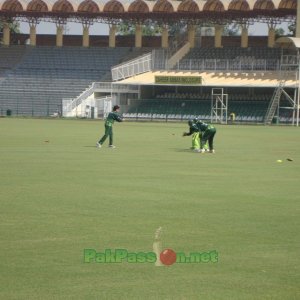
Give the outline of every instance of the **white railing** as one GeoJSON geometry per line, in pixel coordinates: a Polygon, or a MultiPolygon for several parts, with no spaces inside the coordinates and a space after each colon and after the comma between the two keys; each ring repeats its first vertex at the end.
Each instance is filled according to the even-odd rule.
{"type": "Polygon", "coordinates": [[[67,116],[69,114],[71,106],[71,104],[73,100],[72,98],[63,98],[62,101],[62,116],[67,116]]]}
{"type": "Polygon", "coordinates": [[[139,85],[137,84],[124,84],[112,83],[112,93],[138,93],[139,91],[139,85]]]}
{"type": "MultiPolygon", "coordinates": [[[[68,116],[72,115],[72,112],[76,110],[76,117],[78,114],[77,108],[95,92],[95,91],[100,90],[107,91],[111,92],[112,87],[112,83],[110,82],[93,82],[90,86],[77,97],[72,99],[73,98],[64,98],[62,101],[62,106],[63,116],[68,116]]],[[[101,103],[101,101],[109,101],[111,100],[111,96],[107,96],[107,97],[100,98],[96,98],[95,101],[97,103],[101,103]]],[[[82,112],[82,107],[78,109],[82,112]]]]}
{"type": "Polygon", "coordinates": [[[91,83],[93,84],[90,86],[77,97],[73,99],[63,99],[63,116],[65,116],[70,112],[77,107],[86,99],[94,93],[94,87],[95,83],[91,83]]]}
{"type": "Polygon", "coordinates": [[[95,105],[97,108],[98,113],[98,117],[103,118],[103,119],[107,117],[108,113],[110,112],[112,107],[112,102],[113,98],[110,94],[110,96],[107,96],[99,98],[95,98],[95,105]]]}
{"type": "Polygon", "coordinates": [[[168,59],[169,55],[167,51],[164,49],[156,49],[152,50],[152,70],[162,70],[166,69],[166,63],[168,59]]]}
{"type": "Polygon", "coordinates": [[[297,66],[298,68],[299,63],[299,59],[297,55],[282,55],[281,60],[281,64],[284,65],[288,65],[297,66]]]}
{"type": "Polygon", "coordinates": [[[89,96],[93,94],[94,90],[94,83],[92,83],[92,85],[88,87],[89,88],[84,91],[76,98],[72,101],[72,109],[73,109],[82,103],[83,101],[84,100],[89,97],[89,96]]]}
{"type": "Polygon", "coordinates": [[[167,69],[172,69],[177,63],[179,61],[190,51],[190,43],[188,42],[186,42],[181,48],[177,50],[177,52],[172,55],[167,61],[166,66],[167,69]]]}
{"type": "Polygon", "coordinates": [[[196,71],[205,70],[237,70],[241,71],[257,70],[267,71],[278,70],[280,69],[280,59],[258,59],[252,58],[250,59],[184,59],[178,62],[174,68],[178,70],[198,70],[196,71]]]}
{"type": "Polygon", "coordinates": [[[130,77],[143,73],[147,72],[152,70],[152,53],[148,53],[137,58],[126,62],[122,64],[115,66],[111,69],[113,82],[114,81],[116,81],[130,77]]]}
{"type": "Polygon", "coordinates": [[[105,90],[111,90],[112,84],[111,82],[94,82],[93,84],[94,90],[100,89],[105,90]]]}

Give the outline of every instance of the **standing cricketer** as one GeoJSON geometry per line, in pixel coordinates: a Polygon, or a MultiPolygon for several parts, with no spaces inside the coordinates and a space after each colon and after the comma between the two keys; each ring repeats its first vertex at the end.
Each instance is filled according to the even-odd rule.
{"type": "Polygon", "coordinates": [[[105,121],[105,133],[96,145],[99,149],[108,137],[109,137],[109,147],[111,148],[115,148],[115,146],[113,144],[113,127],[114,121],[121,122],[123,121],[123,119],[120,114],[119,116],[120,106],[116,105],[113,107],[113,111],[109,113],[105,121]]]}

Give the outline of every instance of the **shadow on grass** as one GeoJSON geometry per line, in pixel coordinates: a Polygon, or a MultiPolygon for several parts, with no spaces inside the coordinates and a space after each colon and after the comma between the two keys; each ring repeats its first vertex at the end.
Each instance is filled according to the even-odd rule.
{"type": "Polygon", "coordinates": [[[178,148],[180,149],[176,148],[172,148],[171,150],[172,150],[176,152],[184,152],[193,154],[198,153],[190,149],[186,149],[178,148]]]}

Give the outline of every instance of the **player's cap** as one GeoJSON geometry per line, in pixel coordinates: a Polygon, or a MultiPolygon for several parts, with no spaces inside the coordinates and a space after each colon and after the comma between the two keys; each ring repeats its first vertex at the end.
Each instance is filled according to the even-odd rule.
{"type": "Polygon", "coordinates": [[[114,105],[113,107],[113,111],[115,111],[121,108],[120,107],[119,105],[114,105]]]}

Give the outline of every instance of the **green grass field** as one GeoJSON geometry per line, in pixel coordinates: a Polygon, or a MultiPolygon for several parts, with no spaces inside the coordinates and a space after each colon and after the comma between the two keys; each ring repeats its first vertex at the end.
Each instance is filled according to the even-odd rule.
{"type": "Polygon", "coordinates": [[[1,209],[0,299],[228,299],[300,299],[300,148],[299,129],[290,127],[218,126],[215,141],[216,154],[200,154],[189,151],[191,137],[181,138],[182,131],[187,130],[186,124],[160,123],[124,123],[114,125],[116,149],[95,149],[95,143],[103,133],[103,121],[18,119],[2,118],[0,122],[0,197],[1,209]],[[83,249],[91,248],[101,252],[108,248],[115,249],[124,248],[131,252],[152,251],[155,229],[163,226],[163,247],[187,253],[216,250],[219,254],[217,263],[175,264],[171,266],[156,267],[153,263],[83,263],[83,249]],[[285,160],[293,157],[292,163],[285,160]]]}

